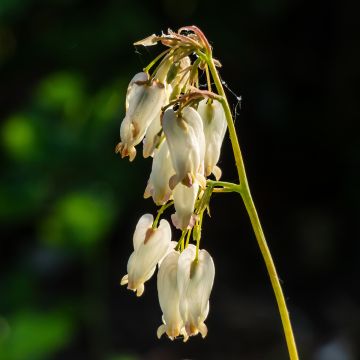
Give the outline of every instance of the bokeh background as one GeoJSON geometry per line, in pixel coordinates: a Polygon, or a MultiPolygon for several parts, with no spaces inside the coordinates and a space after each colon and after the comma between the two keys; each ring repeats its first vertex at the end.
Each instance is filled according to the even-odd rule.
{"type": "MultiPolygon", "coordinates": [[[[359,119],[359,70],[358,11],[347,2],[321,1],[252,0],[209,2],[194,0],[173,1],[65,0],[0,0],[0,145],[1,149],[0,212],[0,360],[95,359],[107,360],[218,359],[273,360],[287,359],[286,347],[272,289],[243,205],[236,195],[227,194],[212,197],[212,218],[205,218],[202,245],[214,256],[216,276],[207,323],[209,330],[207,339],[193,338],[187,343],[155,338],[161,318],[154,278],[147,284],[144,296],[139,299],[119,285],[119,280],[126,272],[126,264],[132,248],[132,233],[137,220],[143,213],[156,210],[151,201],[141,198],[152,163],[138,156],[132,164],[114,155],[120,123],[124,115],[124,96],[129,79],[153,58],[158,49],[133,48],[132,43],[155,32],[195,24],[204,30],[214,47],[214,54],[223,64],[221,74],[228,88],[253,194],[283,285],[291,315],[301,358],[315,360],[355,360],[360,358],[359,251],[359,133],[356,124],[359,119]],[[241,105],[235,99],[242,95],[241,105]]],[[[228,139],[224,145],[221,163],[225,180],[237,180],[228,139]]]]}

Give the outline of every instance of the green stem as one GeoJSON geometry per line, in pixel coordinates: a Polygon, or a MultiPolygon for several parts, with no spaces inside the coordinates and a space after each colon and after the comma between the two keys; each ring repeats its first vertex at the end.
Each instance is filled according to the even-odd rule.
{"type": "Polygon", "coordinates": [[[207,180],[207,184],[208,184],[214,187],[215,186],[220,186],[224,188],[225,189],[240,193],[240,189],[241,189],[240,185],[233,183],[228,182],[220,181],[207,180]]]}
{"type": "Polygon", "coordinates": [[[162,205],[160,209],[159,209],[156,217],[153,223],[152,228],[155,229],[157,228],[157,225],[161,216],[165,210],[169,207],[173,205],[173,203],[175,202],[171,201],[166,204],[162,205]]]}
{"type": "Polygon", "coordinates": [[[166,54],[171,50],[169,49],[167,49],[161,53],[153,60],[142,70],[147,73],[148,73],[151,68],[166,54]]]}
{"type": "MultiPolygon", "coordinates": [[[[299,359],[291,323],[284,296],[272,257],[263,232],[253,199],[252,199],[248,183],[244,164],[230,108],[219,75],[217,71],[211,53],[207,57],[207,62],[216,87],[219,94],[223,98],[222,103],[226,117],[231,142],[240,183],[237,188],[237,192],[241,194],[243,200],[251,222],[257,241],[265,263],[275,295],[286,339],[289,355],[291,360],[297,360],[299,359]]],[[[223,185],[226,187],[229,185],[223,185]]]]}
{"type": "Polygon", "coordinates": [[[186,237],[185,248],[187,248],[189,244],[191,234],[192,230],[193,229],[189,229],[186,237]]]}

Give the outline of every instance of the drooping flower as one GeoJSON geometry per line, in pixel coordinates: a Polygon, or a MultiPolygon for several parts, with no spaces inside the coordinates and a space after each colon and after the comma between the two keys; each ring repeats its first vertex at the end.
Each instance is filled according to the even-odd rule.
{"type": "Polygon", "coordinates": [[[211,256],[205,249],[199,250],[198,261],[195,260],[196,252],[196,246],[190,245],[180,254],[178,262],[177,280],[180,300],[179,304],[180,313],[185,326],[186,331],[189,336],[197,335],[200,332],[203,338],[207,335],[207,328],[204,322],[207,317],[209,310],[209,299],[214,280],[215,272],[214,264],[211,256]]]}
{"type": "Polygon", "coordinates": [[[185,107],[182,111],[177,113],[172,109],[167,109],[164,114],[162,122],[163,128],[168,144],[172,163],[176,174],[170,180],[170,188],[172,189],[180,182],[190,188],[197,178],[203,185],[204,179],[203,173],[204,167],[205,139],[203,131],[203,124],[200,116],[194,108],[190,107],[185,107]]]}
{"type": "Polygon", "coordinates": [[[138,220],[133,237],[133,244],[134,250],[128,261],[127,268],[128,274],[121,279],[121,285],[128,284],[127,288],[136,292],[137,296],[141,296],[144,290],[144,284],[153,274],[159,261],[168,253],[171,240],[171,229],[169,224],[166,220],[162,219],[158,228],[152,229],[153,217],[151,214],[145,214],[138,220]]]}
{"type": "Polygon", "coordinates": [[[160,139],[159,133],[160,133],[162,128],[161,125],[161,111],[153,120],[147,129],[146,132],[143,142],[143,157],[146,158],[150,156],[153,156],[155,148],[160,139]]]}
{"type": "Polygon", "coordinates": [[[184,342],[189,338],[185,330],[184,325],[179,312],[179,295],[177,281],[177,266],[180,253],[172,249],[163,260],[159,268],[157,279],[157,286],[160,306],[163,313],[163,324],[158,327],[157,334],[159,339],[165,332],[171,340],[172,340],[180,335],[184,335],[184,342]]]}
{"type": "Polygon", "coordinates": [[[176,228],[183,230],[193,227],[196,219],[196,215],[194,213],[194,208],[199,189],[199,185],[196,180],[190,188],[180,183],[176,185],[173,191],[174,206],[176,211],[171,217],[173,223],[176,228]]]}
{"type": "Polygon", "coordinates": [[[145,190],[144,197],[147,198],[151,196],[157,205],[162,205],[166,203],[169,199],[171,195],[171,190],[169,186],[169,180],[175,172],[173,168],[168,147],[166,139],[155,152],[153,160],[151,173],[148,182],[147,186],[145,190]]]}
{"type": "Polygon", "coordinates": [[[117,145],[116,150],[123,157],[129,156],[130,162],[136,157],[136,151],[135,146],[141,142],[147,129],[153,120],[160,114],[161,108],[165,105],[168,96],[166,89],[166,85],[157,80],[158,79],[149,80],[147,73],[139,73],[134,76],[129,85],[126,100],[126,115],[120,127],[120,134],[121,142],[117,145]]]}
{"type": "Polygon", "coordinates": [[[226,132],[227,126],[226,117],[221,103],[215,100],[210,101],[208,100],[203,100],[199,103],[198,112],[201,116],[203,123],[206,146],[204,162],[205,173],[206,177],[213,173],[217,180],[221,177],[221,169],[216,165],[219,160],[222,143],[226,132]]]}

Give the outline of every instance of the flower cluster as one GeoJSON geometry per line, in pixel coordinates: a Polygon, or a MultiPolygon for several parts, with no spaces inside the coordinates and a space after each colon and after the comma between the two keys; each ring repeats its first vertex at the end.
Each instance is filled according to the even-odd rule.
{"type": "Polygon", "coordinates": [[[142,215],[136,227],[133,238],[134,250],[129,259],[127,267],[128,274],[122,278],[121,283],[141,296],[144,290],[144,284],[154,273],[157,265],[159,267],[157,281],[159,300],[163,315],[163,323],[158,330],[158,338],[165,332],[171,340],[182,334],[185,342],[191,336],[200,333],[205,338],[208,329],[204,323],[209,311],[209,299],[215,273],[214,263],[208,252],[200,247],[200,242],[203,213],[207,208],[212,189],[207,183],[207,177],[213,174],[217,181],[221,175],[221,170],[217,165],[227,125],[221,97],[211,91],[211,79],[206,57],[211,53],[211,48],[201,31],[195,27],[185,27],[175,33],[170,30],[161,36],[153,35],[135,44],[149,46],[160,42],[168,48],[143,71],[135,75],[129,84],[126,96],[126,114],[120,126],[120,142],[116,147],[116,153],[133,161],[137,153],[136,146],[143,141],[143,157],[153,157],[151,173],[144,194],[145,199],[151,197],[156,205],[161,207],[155,220],[151,214],[142,215]],[[170,225],[164,218],[159,222],[161,213],[173,204],[176,211],[171,215],[172,224],[182,232],[178,242],[172,241],[170,225]],[[199,85],[202,73],[206,73],[207,90],[199,85]],[[191,235],[196,244],[191,244],[191,235]],[[150,71],[155,66],[155,71],[150,71]]]}
{"type": "Polygon", "coordinates": [[[145,214],[139,220],[133,236],[133,252],[128,260],[127,273],[120,282],[141,296],[144,291],[144,283],[151,278],[158,266],[157,282],[159,301],[163,314],[163,323],[157,330],[159,339],[165,332],[171,340],[181,335],[186,342],[189,337],[200,333],[204,338],[207,334],[206,320],[209,310],[209,299],[214,280],[215,270],[212,258],[206,250],[200,248],[201,232],[204,213],[209,211],[210,199],[213,192],[236,192],[240,194],[248,213],[269,274],[281,316],[290,357],[294,360],[299,359],[285,300],[272,258],[253,202],[231,112],[217,68],[222,65],[212,56],[212,49],[202,31],[193,25],[179,29],[176,33],[170,30],[160,36],[152,35],[134,45],[150,46],[160,43],[167,48],[129,82],[126,98],[126,115],[120,127],[120,141],[115,150],[123,158],[128,156],[131,162],[136,156],[136,146],[143,141],[143,157],[153,157],[152,169],[144,194],[144,198],[151,198],[160,207],[155,220],[151,214],[145,214]],[[217,165],[223,140],[228,127],[239,179],[239,183],[219,181],[222,171],[217,165]],[[172,241],[172,232],[168,220],[160,219],[164,211],[174,204],[175,212],[171,216],[172,224],[182,231],[178,241],[172,241]],[[213,175],[216,180],[208,179],[213,175]],[[212,91],[213,84],[217,92],[212,91]]]}

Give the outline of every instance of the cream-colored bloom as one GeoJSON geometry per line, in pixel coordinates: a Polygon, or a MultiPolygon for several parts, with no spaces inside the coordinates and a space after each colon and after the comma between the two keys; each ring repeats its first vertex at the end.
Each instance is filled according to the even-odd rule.
{"type": "Polygon", "coordinates": [[[180,183],[176,185],[173,191],[174,206],[176,211],[171,217],[173,223],[176,228],[183,230],[193,227],[197,216],[193,213],[196,200],[199,188],[199,184],[196,180],[195,182],[190,188],[180,183]]]}
{"type": "MultiPolygon", "coordinates": [[[[162,111],[160,111],[158,115],[154,118],[148,127],[146,131],[145,136],[143,142],[143,157],[146,158],[154,155],[154,151],[159,142],[161,137],[159,135],[162,129],[161,120],[162,111]]],[[[168,103],[170,95],[172,92],[172,86],[168,84],[166,86],[166,99],[164,105],[168,103]]]]}
{"type": "Polygon", "coordinates": [[[180,253],[172,249],[163,260],[159,268],[157,279],[157,286],[160,306],[163,313],[163,324],[158,327],[157,334],[159,339],[165,332],[171,340],[172,340],[180,335],[184,335],[184,342],[189,338],[185,330],[184,325],[179,312],[179,295],[177,283],[177,266],[180,253]]]}
{"type": "Polygon", "coordinates": [[[180,182],[190,188],[196,179],[203,182],[203,174],[205,147],[205,139],[203,131],[203,124],[200,116],[194,108],[190,107],[185,107],[180,113],[176,113],[173,109],[167,109],[164,114],[162,123],[164,132],[168,143],[172,163],[176,174],[170,181],[170,188],[172,189],[180,182]]]}
{"type": "Polygon", "coordinates": [[[127,267],[128,274],[121,279],[121,285],[128,284],[127,288],[136,292],[137,296],[141,296],[144,290],[144,284],[153,274],[159,261],[161,261],[168,252],[171,241],[171,229],[169,224],[166,220],[162,219],[158,228],[152,229],[153,217],[151,214],[145,214],[138,221],[133,237],[133,241],[134,251],[131,255],[128,262],[127,267]]]}
{"type": "Polygon", "coordinates": [[[155,79],[150,81],[146,73],[138,73],[130,82],[127,93],[126,102],[126,115],[120,127],[120,135],[121,141],[118,145],[116,151],[120,153],[122,157],[129,156],[130,161],[132,161],[136,155],[136,151],[135,146],[141,142],[147,129],[151,123],[159,114],[162,108],[165,104],[167,100],[167,95],[166,86],[162,83],[155,79]]]}
{"type": "Polygon", "coordinates": [[[150,156],[153,156],[155,148],[160,139],[159,133],[160,133],[162,128],[161,125],[161,111],[153,120],[147,129],[146,132],[143,142],[143,157],[146,158],[150,156]]]}
{"type": "Polygon", "coordinates": [[[169,199],[171,195],[171,191],[169,187],[169,180],[175,172],[173,168],[168,147],[166,140],[160,145],[160,148],[155,150],[150,177],[147,186],[145,190],[144,197],[147,198],[151,196],[157,205],[162,205],[166,203],[169,199]]]}
{"type": "Polygon", "coordinates": [[[204,322],[207,317],[209,310],[209,299],[214,280],[215,272],[214,264],[212,258],[206,250],[199,250],[198,262],[194,261],[196,253],[196,246],[190,245],[179,255],[177,277],[180,302],[179,303],[180,314],[185,325],[186,332],[189,336],[196,335],[200,332],[203,338],[207,335],[207,328],[204,322]]]}
{"type": "Polygon", "coordinates": [[[226,132],[227,126],[226,117],[221,103],[215,100],[211,101],[203,100],[199,103],[198,112],[201,116],[203,123],[206,146],[204,163],[205,171],[205,175],[208,176],[212,173],[214,174],[217,180],[221,177],[221,170],[216,165],[219,159],[222,143],[226,132]]]}

